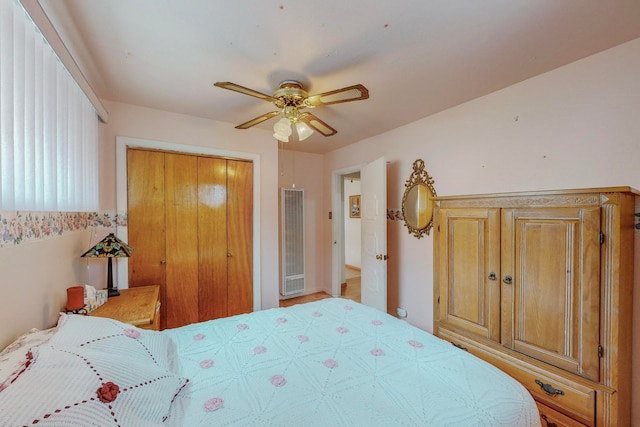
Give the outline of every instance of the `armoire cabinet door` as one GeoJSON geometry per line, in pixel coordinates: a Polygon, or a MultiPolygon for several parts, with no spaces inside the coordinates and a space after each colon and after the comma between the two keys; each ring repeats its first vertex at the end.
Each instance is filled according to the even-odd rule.
{"type": "Polygon", "coordinates": [[[500,342],[500,209],[464,208],[439,209],[437,220],[438,258],[439,302],[436,308],[437,319],[443,324],[470,332],[500,342]]]}
{"type": "Polygon", "coordinates": [[[599,358],[600,242],[600,207],[576,208],[503,209],[502,214],[502,276],[501,280],[502,318],[502,344],[519,352],[597,381],[599,376],[599,358]]]}

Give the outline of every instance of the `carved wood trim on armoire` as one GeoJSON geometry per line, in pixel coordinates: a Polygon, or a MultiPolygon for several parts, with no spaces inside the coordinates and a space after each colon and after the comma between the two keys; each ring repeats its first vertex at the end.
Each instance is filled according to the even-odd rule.
{"type": "Polygon", "coordinates": [[[249,161],[138,148],[127,148],[128,221],[128,243],[135,249],[129,261],[129,285],[133,287],[155,284],[160,285],[162,329],[178,327],[191,323],[253,311],[253,163],[249,161]]]}
{"type": "Polygon", "coordinates": [[[629,426],[631,422],[632,311],[634,271],[634,209],[640,193],[631,187],[611,187],[582,189],[440,197],[436,197],[434,252],[434,334],[502,369],[522,383],[530,391],[540,410],[542,425],[575,426],[629,426]]]}

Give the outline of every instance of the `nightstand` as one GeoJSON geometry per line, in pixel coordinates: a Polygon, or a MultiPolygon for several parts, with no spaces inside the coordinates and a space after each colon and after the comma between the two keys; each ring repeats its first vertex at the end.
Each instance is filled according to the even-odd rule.
{"type": "Polygon", "coordinates": [[[109,298],[107,302],[89,314],[91,316],[111,318],[143,329],[160,330],[160,287],[157,285],[147,286],[135,287],[127,289],[121,289],[119,296],[109,298]]]}

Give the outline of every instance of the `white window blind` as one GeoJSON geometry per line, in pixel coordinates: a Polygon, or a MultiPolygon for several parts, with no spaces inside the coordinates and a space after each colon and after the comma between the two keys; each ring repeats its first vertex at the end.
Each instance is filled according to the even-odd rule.
{"type": "Polygon", "coordinates": [[[98,209],[98,118],[94,108],[21,7],[12,0],[0,0],[0,210],[63,211],[91,211],[98,209]]]}

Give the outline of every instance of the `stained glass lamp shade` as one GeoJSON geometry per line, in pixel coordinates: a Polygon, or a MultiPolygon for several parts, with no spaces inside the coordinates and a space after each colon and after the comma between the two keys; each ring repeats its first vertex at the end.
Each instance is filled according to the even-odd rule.
{"type": "Polygon", "coordinates": [[[108,258],[108,270],[107,281],[108,297],[119,296],[119,291],[113,285],[112,262],[112,258],[130,257],[133,249],[117,237],[112,232],[83,254],[81,257],[94,258],[108,258]]]}

